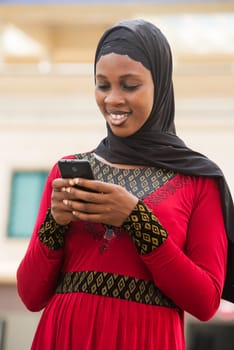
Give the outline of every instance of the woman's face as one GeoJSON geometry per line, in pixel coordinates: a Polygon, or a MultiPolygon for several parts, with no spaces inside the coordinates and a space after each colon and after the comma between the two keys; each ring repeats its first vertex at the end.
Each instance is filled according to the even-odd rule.
{"type": "Polygon", "coordinates": [[[141,128],[148,118],[152,110],[154,99],[154,84],[152,79],[151,72],[140,63],[130,58],[129,56],[112,53],[102,56],[99,60],[96,66],[96,82],[95,95],[97,104],[101,112],[115,135],[121,137],[126,137],[135,133],[141,128]]]}

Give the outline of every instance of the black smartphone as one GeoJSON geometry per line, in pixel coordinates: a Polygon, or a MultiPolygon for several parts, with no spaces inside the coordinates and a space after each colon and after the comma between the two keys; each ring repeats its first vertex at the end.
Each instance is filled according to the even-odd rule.
{"type": "Polygon", "coordinates": [[[58,163],[59,169],[62,177],[65,178],[79,178],[94,179],[93,173],[91,167],[91,166],[88,160],[78,159],[62,159],[58,161],[58,163]]]}
{"type": "MultiPolygon", "coordinates": [[[[79,178],[79,177],[87,179],[94,179],[93,173],[91,167],[91,166],[88,160],[78,159],[62,159],[58,161],[58,163],[59,169],[62,177],[65,178],[79,178]]],[[[76,187],[85,191],[90,192],[96,192],[84,187],[78,185],[74,187],[76,187]]]]}

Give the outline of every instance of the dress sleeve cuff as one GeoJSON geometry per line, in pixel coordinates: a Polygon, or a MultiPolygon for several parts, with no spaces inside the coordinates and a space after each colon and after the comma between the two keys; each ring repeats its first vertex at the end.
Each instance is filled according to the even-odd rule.
{"type": "Polygon", "coordinates": [[[58,224],[53,217],[51,211],[50,207],[47,212],[46,217],[40,228],[39,233],[39,241],[43,244],[47,246],[50,250],[58,250],[63,248],[65,243],[65,235],[70,226],[70,224],[66,225],[63,226],[58,224]]]}
{"type": "Polygon", "coordinates": [[[157,218],[147,207],[142,201],[138,201],[136,206],[128,217],[123,224],[122,227],[125,231],[127,231],[132,238],[135,245],[139,253],[142,255],[148,254],[158,247],[166,240],[168,235],[167,232],[160,223],[157,218]]]}

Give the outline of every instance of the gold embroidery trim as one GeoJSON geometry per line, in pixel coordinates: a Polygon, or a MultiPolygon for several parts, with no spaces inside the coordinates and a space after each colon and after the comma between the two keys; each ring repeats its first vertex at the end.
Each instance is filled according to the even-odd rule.
{"type": "Polygon", "coordinates": [[[79,292],[114,298],[151,305],[164,306],[174,308],[178,307],[157,288],[153,282],[126,276],[106,272],[88,271],[84,271],[82,272],[66,272],[62,274],[58,285],[56,289],[56,293],[64,294],[65,293],[72,293],[79,292]]]}
{"type": "Polygon", "coordinates": [[[134,209],[125,221],[122,226],[124,230],[128,232],[132,238],[135,245],[139,253],[143,255],[151,252],[162,244],[166,240],[168,235],[167,232],[160,223],[157,218],[145,205],[142,201],[139,201],[134,209]]]}

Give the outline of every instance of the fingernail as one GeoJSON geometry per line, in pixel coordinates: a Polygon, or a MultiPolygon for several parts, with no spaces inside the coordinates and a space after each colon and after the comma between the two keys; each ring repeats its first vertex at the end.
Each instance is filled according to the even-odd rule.
{"type": "Polygon", "coordinates": [[[65,205],[68,205],[68,200],[64,199],[63,202],[65,205]]]}

